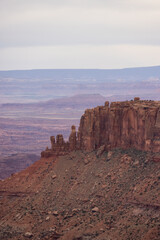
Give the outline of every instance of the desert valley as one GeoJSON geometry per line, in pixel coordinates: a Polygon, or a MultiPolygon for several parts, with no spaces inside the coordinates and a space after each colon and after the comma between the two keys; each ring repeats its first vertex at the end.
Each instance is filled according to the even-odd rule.
{"type": "Polygon", "coordinates": [[[50,137],[51,145],[41,152],[41,159],[26,169],[0,182],[0,200],[1,210],[0,235],[1,239],[11,239],[15,240],[20,239],[40,239],[85,240],[89,240],[93,239],[102,240],[132,240],[136,239],[147,240],[158,240],[160,236],[160,227],[159,223],[160,215],[160,183],[160,101],[144,101],[136,97],[133,101],[114,102],[109,105],[109,102],[91,109],[87,109],[81,118],[78,132],[73,125],[68,141],[65,141],[62,134],[50,137]]]}
{"type": "Polygon", "coordinates": [[[42,150],[49,145],[50,136],[62,133],[65,140],[68,138],[71,125],[78,127],[81,116],[87,108],[92,108],[104,104],[105,101],[115,101],[130,100],[137,96],[143,99],[156,100],[160,100],[160,85],[159,81],[160,71],[160,67],[137,68],[109,70],[41,70],[7,71],[0,71],[0,101],[1,99],[0,109],[0,179],[7,177],[14,173],[23,169],[38,159],[42,150]],[[14,161],[14,166],[9,163],[14,161]]]}
{"type": "Polygon", "coordinates": [[[0,7],[0,240],[154,240],[160,240],[160,0],[153,0],[58,0],[0,0],[0,7]]]}

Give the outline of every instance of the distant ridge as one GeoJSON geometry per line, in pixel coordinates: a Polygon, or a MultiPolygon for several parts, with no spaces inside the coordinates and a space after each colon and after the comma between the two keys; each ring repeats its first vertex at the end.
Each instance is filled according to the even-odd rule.
{"type": "Polygon", "coordinates": [[[112,71],[119,70],[117,71],[122,70],[137,69],[155,68],[159,68],[160,66],[160,65],[156,65],[154,66],[150,66],[136,67],[132,67],[116,68],[110,68],[112,69],[108,68],[43,68],[39,69],[35,68],[31,69],[18,69],[12,70],[14,69],[10,70],[11,69],[5,70],[0,70],[0,72],[11,72],[22,71],[20,72],[25,71],[49,71],[47,70],[51,71],[54,70],[58,71],[60,70],[71,71],[69,70],[75,71],[80,70],[84,71],[89,70],[95,70],[99,71],[103,70],[110,71],[114,70],[112,71]]]}
{"type": "MultiPolygon", "coordinates": [[[[44,69],[22,70],[4,71],[0,71],[0,89],[1,103],[28,103],[44,101],[66,97],[70,97],[79,94],[100,94],[105,97],[116,96],[124,96],[128,95],[141,97],[141,99],[147,99],[151,97],[154,101],[159,98],[160,86],[160,66],[153,66],[155,67],[150,67],[118,69],[44,69]]],[[[120,100],[125,100],[124,98],[120,98],[120,100]]]]}
{"type": "Polygon", "coordinates": [[[139,78],[142,74],[146,76],[150,74],[154,76],[158,74],[156,73],[160,74],[160,66],[150,66],[148,67],[135,67],[131,68],[113,69],[39,69],[19,70],[12,70],[0,71],[0,77],[7,77],[26,78],[30,78],[30,77],[34,78],[39,77],[39,78],[50,77],[56,76],[63,77],[71,73],[75,77],[80,74],[82,74],[80,75],[86,74],[91,76],[102,77],[101,74],[107,74],[107,76],[118,77],[116,76],[120,77],[119,73],[121,76],[125,76],[129,74],[135,74],[139,76],[139,78]]]}
{"type": "Polygon", "coordinates": [[[69,97],[64,97],[57,99],[53,99],[46,101],[41,101],[37,103],[12,103],[0,104],[1,107],[40,107],[48,108],[49,107],[63,107],[61,108],[69,107],[73,107],[71,106],[77,107],[84,106],[84,107],[88,106],[90,107],[95,106],[98,104],[103,104],[105,100],[106,102],[106,97],[103,96],[99,94],[79,94],[69,97]]]}

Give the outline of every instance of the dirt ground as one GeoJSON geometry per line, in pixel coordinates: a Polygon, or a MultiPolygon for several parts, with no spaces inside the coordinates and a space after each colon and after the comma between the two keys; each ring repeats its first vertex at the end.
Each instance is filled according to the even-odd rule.
{"type": "Polygon", "coordinates": [[[96,151],[90,152],[75,151],[65,156],[41,159],[22,172],[15,174],[4,181],[0,181],[0,239],[4,240],[11,239],[15,240],[28,239],[36,239],[85,240],[156,240],[160,239],[160,183],[160,163],[152,160],[152,154],[134,150],[127,150],[115,149],[115,150],[98,155],[96,151]]]}

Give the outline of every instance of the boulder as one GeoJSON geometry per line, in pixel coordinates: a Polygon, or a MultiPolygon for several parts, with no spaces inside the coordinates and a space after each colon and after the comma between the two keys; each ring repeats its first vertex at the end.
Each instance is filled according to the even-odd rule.
{"type": "Polygon", "coordinates": [[[27,238],[32,238],[33,236],[34,235],[30,232],[27,232],[23,235],[27,238]]]}
{"type": "Polygon", "coordinates": [[[99,212],[99,208],[98,207],[94,207],[93,209],[92,207],[92,212],[99,212]]]}

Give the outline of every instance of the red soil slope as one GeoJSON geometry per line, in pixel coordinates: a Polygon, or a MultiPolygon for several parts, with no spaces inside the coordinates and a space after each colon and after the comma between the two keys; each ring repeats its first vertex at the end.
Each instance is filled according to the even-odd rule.
{"type": "Polygon", "coordinates": [[[0,202],[0,239],[25,239],[29,238],[34,239],[50,239],[71,240],[80,239],[84,240],[88,239],[107,240],[133,240],[137,239],[144,240],[158,240],[160,236],[159,220],[160,218],[160,194],[159,196],[160,166],[159,161],[152,161],[154,158],[153,154],[134,150],[126,150],[116,149],[109,152],[94,151],[90,152],[75,151],[65,156],[57,157],[43,158],[35,163],[27,169],[15,175],[10,178],[0,182],[1,195],[0,202]]]}

